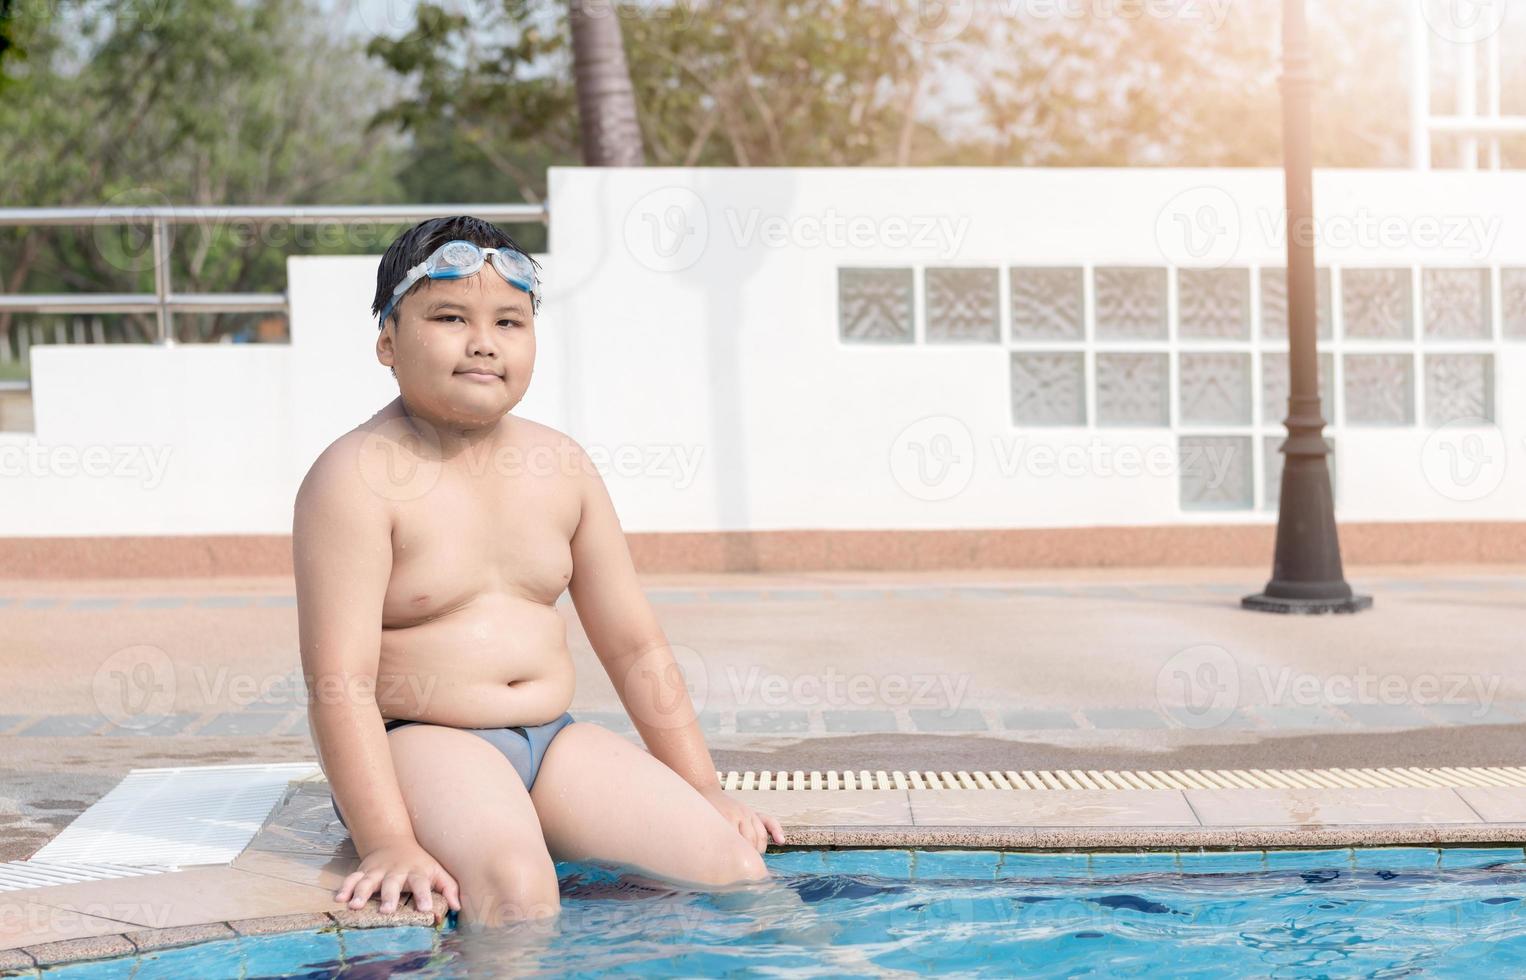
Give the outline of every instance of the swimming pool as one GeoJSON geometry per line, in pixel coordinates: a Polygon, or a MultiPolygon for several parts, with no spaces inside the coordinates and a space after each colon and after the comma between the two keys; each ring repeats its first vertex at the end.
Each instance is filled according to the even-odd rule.
{"type": "MultiPolygon", "coordinates": [[[[1502,975],[1526,969],[1526,857],[1520,848],[1386,848],[1318,851],[1131,853],[1035,853],[950,850],[809,850],[768,855],[778,885],[724,895],[647,891],[605,868],[561,864],[563,911],[555,925],[515,926],[479,935],[415,927],[284,934],[215,942],[140,956],[132,980],[160,977],[402,976],[433,978],[511,974],[705,976],[741,973],[798,977],[852,974],[1194,976],[1502,975]]],[[[129,976],[129,959],[76,964],[43,972],[48,977],[129,976]]]]}

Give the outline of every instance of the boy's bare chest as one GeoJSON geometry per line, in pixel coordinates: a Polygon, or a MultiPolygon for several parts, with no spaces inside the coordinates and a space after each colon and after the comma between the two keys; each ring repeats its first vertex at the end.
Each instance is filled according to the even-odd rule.
{"type": "Polygon", "coordinates": [[[570,542],[579,517],[579,501],[567,484],[553,478],[471,481],[443,479],[427,494],[398,506],[392,542],[393,565],[384,601],[383,622],[386,627],[408,626],[429,620],[487,596],[515,598],[550,604],[564,591],[572,572],[570,542]]]}

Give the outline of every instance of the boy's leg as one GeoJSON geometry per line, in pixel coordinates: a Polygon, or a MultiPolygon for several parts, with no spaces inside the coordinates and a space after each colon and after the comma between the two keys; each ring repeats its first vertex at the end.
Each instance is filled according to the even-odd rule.
{"type": "Polygon", "coordinates": [[[575,722],[564,727],[549,744],[530,793],[549,850],[556,860],[597,860],[632,866],[669,881],[704,887],[770,877],[758,851],[729,824],[710,803],[675,772],[626,739],[596,724],[575,722]]]}
{"type": "Polygon", "coordinates": [[[461,908],[457,918],[460,926],[490,925],[556,915],[560,908],[559,890],[553,862],[542,835],[537,813],[517,771],[500,752],[479,736],[455,728],[416,723],[396,730],[388,736],[394,767],[418,844],[444,867],[459,885],[461,908]]]}

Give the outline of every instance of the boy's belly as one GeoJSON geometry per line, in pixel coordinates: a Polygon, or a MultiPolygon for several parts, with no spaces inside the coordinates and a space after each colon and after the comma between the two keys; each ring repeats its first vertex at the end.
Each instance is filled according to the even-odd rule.
{"type": "Polygon", "coordinates": [[[463,727],[493,727],[540,724],[553,720],[570,707],[575,686],[574,668],[566,644],[566,623],[554,607],[519,596],[480,595],[461,608],[419,625],[383,630],[375,700],[384,719],[402,718],[463,727]]]}

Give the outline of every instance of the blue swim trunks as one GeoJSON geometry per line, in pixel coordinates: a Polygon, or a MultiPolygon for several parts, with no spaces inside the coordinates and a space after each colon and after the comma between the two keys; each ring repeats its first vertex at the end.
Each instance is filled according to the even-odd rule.
{"type": "MultiPolygon", "coordinates": [[[[561,729],[574,720],[569,711],[559,717],[541,725],[494,728],[463,728],[458,730],[469,732],[489,742],[507,758],[519,774],[527,790],[532,788],[543,758],[552,740],[561,729]]],[[[385,729],[389,733],[394,730],[408,725],[429,723],[410,720],[394,719],[386,722],[385,729]]],[[[348,829],[337,803],[331,793],[331,803],[338,819],[348,829]]]]}

